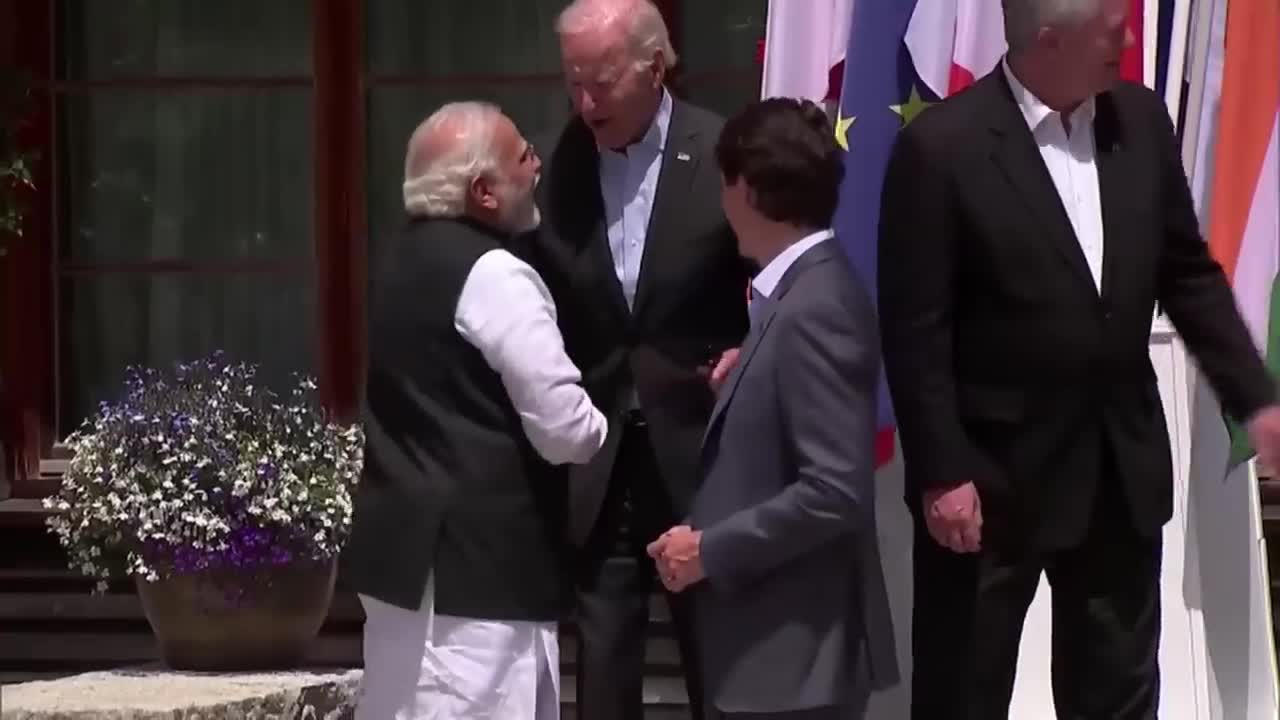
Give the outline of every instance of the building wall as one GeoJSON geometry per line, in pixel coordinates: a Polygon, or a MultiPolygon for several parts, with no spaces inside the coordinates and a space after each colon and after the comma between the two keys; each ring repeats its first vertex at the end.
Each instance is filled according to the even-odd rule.
{"type": "MultiPolygon", "coordinates": [[[[0,12],[22,31],[7,52],[30,76],[34,91],[25,142],[40,153],[28,237],[5,262],[7,311],[3,317],[6,437],[24,471],[14,494],[33,497],[49,492],[64,456],[57,444],[102,402],[117,395],[127,365],[166,365],[224,349],[232,358],[260,364],[267,382],[282,383],[297,371],[317,376],[328,407],[349,418],[356,407],[364,352],[364,300],[368,259],[398,223],[403,148],[414,125],[444,101],[466,98],[495,100],[532,138],[563,123],[570,109],[561,83],[553,21],[567,0],[480,3],[473,0],[299,0],[198,2],[194,0],[0,0],[0,12]]],[[[736,0],[732,3],[661,0],[682,59],[673,83],[679,95],[727,113],[758,95],[757,45],[764,33],[766,0],[736,0]]]]}

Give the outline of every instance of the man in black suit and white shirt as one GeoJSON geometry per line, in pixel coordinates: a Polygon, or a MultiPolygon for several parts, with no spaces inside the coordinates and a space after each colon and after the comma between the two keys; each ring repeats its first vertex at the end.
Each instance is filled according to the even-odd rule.
{"type": "Polygon", "coordinates": [[[882,199],[879,287],[885,361],[903,445],[908,501],[916,518],[913,693],[913,718],[1005,718],[1012,693],[1022,624],[1043,570],[1053,588],[1053,704],[1063,718],[1154,718],[1158,702],[1159,582],[1162,528],[1172,512],[1172,468],[1165,419],[1147,347],[1155,303],[1166,311],[1230,414],[1245,423],[1263,460],[1273,464],[1280,447],[1280,415],[1272,382],[1238,314],[1230,287],[1201,238],[1166,106],[1149,89],[1117,80],[1121,52],[1135,40],[1126,28],[1130,0],[1004,0],[1008,57],[976,86],[926,111],[901,132],[890,162],[882,199]]]}
{"type": "MultiPolygon", "coordinates": [[[[723,121],[672,96],[663,82],[676,61],[662,16],[650,0],[576,0],[564,10],[557,23],[565,79],[576,116],[554,137],[538,143],[545,165],[538,199],[545,220],[522,254],[545,280],[556,302],[568,354],[583,371],[585,386],[614,428],[605,447],[589,465],[570,471],[570,527],[581,552],[577,622],[580,631],[578,709],[583,720],[639,719],[643,713],[641,694],[650,592],[658,587],[644,547],[685,515],[696,486],[699,444],[714,401],[712,385],[724,380],[747,328],[745,300],[748,276],[718,202],[719,180],[712,151],[723,121]]],[[[669,596],[692,706],[699,717],[701,695],[687,600],[669,596]]]]}

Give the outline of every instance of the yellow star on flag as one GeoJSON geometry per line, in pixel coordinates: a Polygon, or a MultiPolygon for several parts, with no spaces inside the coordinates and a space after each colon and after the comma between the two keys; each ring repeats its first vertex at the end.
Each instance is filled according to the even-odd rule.
{"type": "Polygon", "coordinates": [[[922,99],[918,91],[917,87],[913,85],[910,96],[905,104],[891,106],[892,110],[903,118],[903,127],[909,124],[924,110],[935,103],[928,102],[922,99]]]}
{"type": "Polygon", "coordinates": [[[847,137],[847,133],[849,129],[855,121],[855,117],[844,118],[838,109],[834,130],[835,138],[838,144],[843,150],[848,151],[849,147],[847,137]]]}

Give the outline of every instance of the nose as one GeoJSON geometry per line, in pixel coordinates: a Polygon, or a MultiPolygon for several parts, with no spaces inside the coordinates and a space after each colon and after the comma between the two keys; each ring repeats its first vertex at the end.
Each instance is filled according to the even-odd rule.
{"type": "Polygon", "coordinates": [[[542,164],[540,156],[535,149],[533,156],[533,171],[536,176],[540,171],[542,164]]]}

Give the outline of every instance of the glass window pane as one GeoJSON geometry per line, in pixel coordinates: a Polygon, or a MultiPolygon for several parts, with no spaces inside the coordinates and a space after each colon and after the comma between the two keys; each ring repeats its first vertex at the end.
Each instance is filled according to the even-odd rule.
{"type": "MultiPolygon", "coordinates": [[[[432,112],[447,102],[464,98],[486,100],[498,104],[514,121],[525,137],[536,144],[542,135],[557,131],[569,117],[569,102],[558,81],[469,88],[447,87],[432,88],[410,87],[385,87],[372,89],[368,117],[368,191],[371,257],[376,258],[376,247],[381,239],[398,229],[404,218],[402,194],[404,159],[407,142],[414,128],[432,112]]],[[[548,149],[536,148],[542,153],[548,149]]]]}
{"type": "Polygon", "coordinates": [[[308,273],[284,276],[261,274],[223,275],[174,274],[170,275],[115,274],[64,279],[60,296],[60,437],[64,437],[95,411],[98,403],[119,397],[126,367],[136,364],[158,367],[224,350],[231,360],[260,363],[265,383],[284,390],[295,372],[315,374],[314,344],[315,292],[308,273]]]}
{"type": "Polygon", "coordinates": [[[63,101],[63,156],[66,222],[61,255],[63,262],[133,262],[158,259],[203,260],[245,260],[308,258],[312,255],[313,129],[309,88],[264,90],[222,90],[165,94],[113,91],[67,96],[63,101]]]}
{"type": "Polygon", "coordinates": [[[519,75],[559,73],[558,45],[554,30],[554,20],[567,0],[514,0],[507,2],[485,2],[473,0],[374,0],[367,4],[367,45],[371,72],[375,75],[519,75]]]}
{"type": "Polygon", "coordinates": [[[676,49],[685,73],[694,74],[717,70],[742,69],[760,71],[756,62],[758,43],[765,37],[768,0],[734,0],[730,2],[710,2],[706,0],[684,0],[680,5],[680,44],[676,49]]]}
{"type": "Polygon", "coordinates": [[[165,77],[196,76],[307,76],[311,74],[312,0],[66,0],[60,4],[61,24],[65,31],[62,56],[64,77],[74,80],[98,80],[114,77],[160,76],[165,77]]]}
{"type": "Polygon", "coordinates": [[[741,73],[717,77],[704,82],[690,83],[682,88],[681,96],[696,105],[713,111],[727,118],[738,112],[747,104],[759,98],[761,78],[758,73],[741,73]]]}

